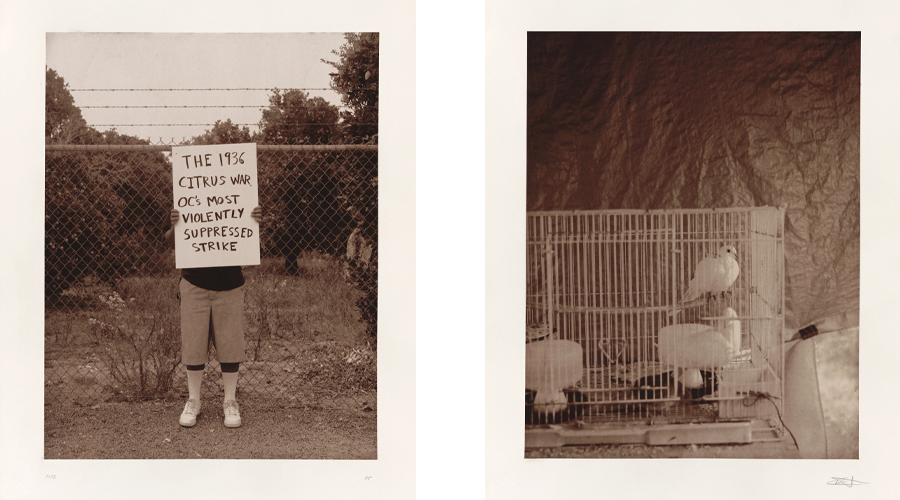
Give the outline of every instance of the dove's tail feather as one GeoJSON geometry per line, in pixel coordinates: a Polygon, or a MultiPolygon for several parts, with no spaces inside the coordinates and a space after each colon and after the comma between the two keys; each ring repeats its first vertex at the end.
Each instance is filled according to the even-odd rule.
{"type": "Polygon", "coordinates": [[[698,299],[701,295],[701,291],[695,289],[690,285],[685,292],[681,301],[682,304],[698,299]]]}
{"type": "MultiPolygon", "coordinates": [[[[688,287],[683,296],[681,300],[681,305],[691,302],[697,299],[701,296],[701,292],[699,290],[695,290],[692,282],[688,287]]],[[[673,317],[680,313],[684,308],[679,308],[669,313],[669,317],[673,317]]]]}

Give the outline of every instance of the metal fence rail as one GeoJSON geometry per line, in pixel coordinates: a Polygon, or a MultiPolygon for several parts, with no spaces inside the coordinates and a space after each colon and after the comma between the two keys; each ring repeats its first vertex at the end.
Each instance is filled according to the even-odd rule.
{"type": "MultiPolygon", "coordinates": [[[[45,399],[99,401],[118,398],[155,397],[185,391],[184,368],[180,363],[179,271],[175,269],[174,252],[165,245],[162,228],[173,205],[169,152],[174,144],[151,144],[141,141],[137,144],[48,144],[45,149],[45,399]]],[[[262,396],[308,401],[348,408],[375,404],[377,316],[377,145],[346,144],[296,145],[258,144],[258,182],[263,221],[260,227],[261,266],[245,267],[245,333],[248,361],[242,364],[238,391],[244,397],[262,396]]],[[[204,392],[221,392],[214,347],[211,349],[204,392]]]]}

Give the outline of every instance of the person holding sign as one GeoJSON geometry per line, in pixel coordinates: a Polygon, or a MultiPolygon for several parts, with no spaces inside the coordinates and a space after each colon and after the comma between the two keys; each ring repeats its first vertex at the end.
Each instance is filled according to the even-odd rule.
{"type": "MultiPolygon", "coordinates": [[[[182,342],[182,362],[186,365],[189,397],[179,420],[181,426],[192,427],[201,411],[201,388],[210,339],[216,348],[217,357],[221,367],[224,386],[224,423],[226,427],[239,427],[241,423],[239,407],[236,401],[236,389],[240,363],[246,359],[243,331],[244,279],[241,266],[226,266],[222,267],[209,267],[183,268],[180,286],[182,342]]],[[[170,247],[175,248],[175,235],[181,214],[174,207],[164,228],[166,240],[170,247]]],[[[249,214],[259,224],[262,219],[262,209],[257,205],[249,214]]]]}
{"type": "Polygon", "coordinates": [[[165,228],[166,240],[175,250],[176,268],[183,270],[180,286],[182,343],[182,361],[187,367],[189,398],[180,417],[180,425],[193,427],[201,410],[200,392],[210,339],[215,346],[225,388],[224,413],[226,427],[239,427],[241,423],[239,408],[235,399],[239,365],[245,358],[245,342],[243,334],[244,279],[241,266],[260,264],[259,233],[262,211],[258,205],[257,150],[255,143],[172,147],[173,208],[165,228]]]}

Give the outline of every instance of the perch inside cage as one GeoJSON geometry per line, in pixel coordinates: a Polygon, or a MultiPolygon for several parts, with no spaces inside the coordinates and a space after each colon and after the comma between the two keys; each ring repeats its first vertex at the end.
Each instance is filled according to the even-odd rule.
{"type": "Polygon", "coordinates": [[[525,360],[531,387],[542,373],[554,379],[539,383],[555,387],[550,403],[535,404],[540,391],[526,394],[526,406],[565,415],[576,404],[579,421],[665,420],[674,423],[766,419],[774,413],[772,404],[746,404],[749,394],[765,394],[780,406],[783,393],[783,209],[765,208],[702,210],[536,212],[528,213],[527,246],[527,323],[532,326],[527,340],[532,351],[546,341],[565,342],[579,347],[580,377],[560,378],[561,373],[572,375],[576,350],[568,351],[564,360],[551,356],[539,362],[566,365],[538,369],[533,355],[525,360]]]}

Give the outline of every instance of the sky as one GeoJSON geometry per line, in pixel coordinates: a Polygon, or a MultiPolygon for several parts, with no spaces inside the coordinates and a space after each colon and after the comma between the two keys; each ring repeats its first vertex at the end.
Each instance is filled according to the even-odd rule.
{"type": "Polygon", "coordinates": [[[183,33],[68,33],[47,33],[46,65],[62,76],[88,125],[102,132],[115,126],[119,133],[159,142],[178,142],[202,134],[218,120],[231,119],[233,123],[248,124],[251,133],[257,131],[262,109],[268,106],[268,97],[271,93],[264,90],[198,91],[78,91],[78,89],[198,89],[241,88],[264,89],[282,88],[323,89],[307,91],[311,97],[319,96],[337,106],[341,105],[339,94],[331,90],[329,73],[335,69],[320,60],[338,61],[338,56],[334,54],[344,42],[344,33],[183,33]],[[203,108],[97,108],[88,106],[216,106],[203,108]],[[134,126],[148,124],[206,124],[190,126],[134,126]],[[218,106],[254,106],[246,108],[224,108],[218,106]]]}

